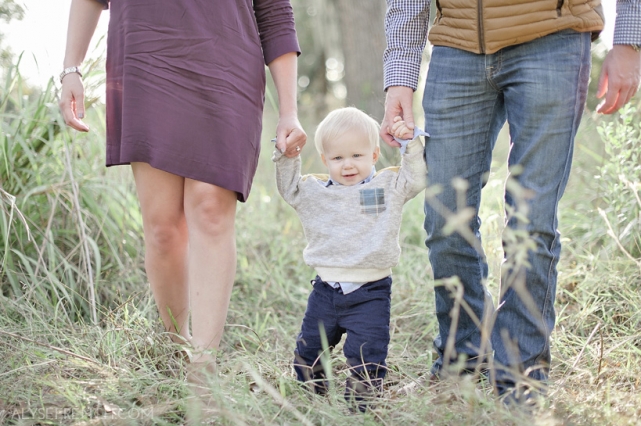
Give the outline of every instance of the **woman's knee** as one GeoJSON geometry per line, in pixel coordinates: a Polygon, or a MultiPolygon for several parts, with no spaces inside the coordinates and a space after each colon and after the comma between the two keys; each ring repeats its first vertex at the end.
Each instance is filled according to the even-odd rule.
{"type": "Polygon", "coordinates": [[[189,229],[213,237],[233,232],[234,228],[236,209],[236,194],[231,191],[216,187],[210,186],[209,190],[194,191],[186,201],[185,208],[185,212],[189,229]]]}
{"type": "Polygon", "coordinates": [[[182,248],[186,244],[187,238],[185,222],[184,217],[166,216],[159,215],[148,219],[145,225],[145,238],[147,247],[152,249],[157,252],[164,253],[169,253],[182,248]]]}

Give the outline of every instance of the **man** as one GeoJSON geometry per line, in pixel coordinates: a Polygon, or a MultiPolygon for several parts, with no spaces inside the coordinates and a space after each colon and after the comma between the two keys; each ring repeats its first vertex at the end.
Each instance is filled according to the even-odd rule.
{"type": "MultiPolygon", "coordinates": [[[[439,357],[432,367],[433,378],[442,377],[456,360],[465,362],[456,373],[487,367],[499,393],[511,392],[526,377],[536,386],[548,378],[550,359],[549,337],[555,322],[554,303],[560,247],[556,210],[569,176],[574,141],[586,100],[591,63],[590,44],[603,27],[602,9],[598,1],[575,0],[535,2],[524,0],[438,0],[436,18],[428,36],[433,47],[423,100],[426,130],[432,135],[425,147],[429,183],[425,207],[426,243],[435,278],[451,284],[436,286],[435,295],[439,334],[434,343],[439,357]],[[506,119],[510,127],[511,147],[508,160],[511,177],[505,193],[506,209],[510,214],[504,241],[506,257],[502,275],[498,309],[494,311],[484,285],[489,270],[480,244],[478,209],[496,138],[506,119]],[[449,217],[464,220],[454,233],[444,227],[449,217]],[[463,301],[453,296],[457,279],[463,290],[463,301]]],[[[380,135],[389,145],[397,146],[390,133],[395,116],[401,116],[409,128],[414,128],[412,97],[418,81],[421,58],[426,41],[429,18],[429,0],[389,0],[385,24],[388,45],[384,57],[386,109],[380,135]]],[[[606,114],[614,113],[631,99],[639,87],[641,68],[641,0],[618,0],[614,44],[603,63],[597,97],[606,97],[596,111],[606,114]]]]}

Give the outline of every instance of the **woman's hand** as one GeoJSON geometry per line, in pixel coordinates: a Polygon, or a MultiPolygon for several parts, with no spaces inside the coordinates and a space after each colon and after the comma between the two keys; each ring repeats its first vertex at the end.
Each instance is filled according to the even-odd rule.
{"type": "Polygon", "coordinates": [[[287,115],[279,117],[279,120],[276,131],[277,136],[276,147],[288,157],[294,157],[299,155],[306,142],[307,136],[300,123],[296,115],[287,115]]]}
{"type": "Polygon", "coordinates": [[[85,111],[84,104],[84,87],[80,76],[76,73],[71,73],[64,76],[62,80],[62,85],[59,106],[64,120],[67,125],[79,131],[85,132],[89,132],[89,127],[80,120],[84,118],[85,111]]]}
{"type": "MultiPolygon", "coordinates": [[[[92,37],[104,6],[101,2],[90,0],[72,0],[70,9],[65,58],[62,65],[64,69],[82,64],[92,37]]],[[[62,76],[62,85],[59,106],[65,123],[78,131],[86,132],[90,129],[81,121],[84,117],[85,112],[84,103],[84,87],[80,75],[73,72],[62,76]]]]}

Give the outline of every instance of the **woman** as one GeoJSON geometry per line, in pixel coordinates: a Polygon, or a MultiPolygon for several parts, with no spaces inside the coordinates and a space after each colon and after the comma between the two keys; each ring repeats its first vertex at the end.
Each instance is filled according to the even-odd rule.
{"type": "Polygon", "coordinates": [[[298,155],[307,138],[297,118],[296,97],[296,62],[299,51],[290,0],[191,0],[187,1],[165,0],[72,0],[63,73],[60,106],[65,122],[78,131],[89,131],[84,122],[84,92],[80,69],[102,9],[110,8],[107,55],[107,165],[131,164],[142,213],[146,249],[145,262],[146,271],[163,324],[176,342],[189,341],[192,347],[191,366],[212,370],[227,314],[236,265],[235,224],[236,202],[247,200],[258,159],[265,85],[264,63],[269,66],[279,96],[279,121],[277,127],[277,145],[290,157],[298,155]]]}

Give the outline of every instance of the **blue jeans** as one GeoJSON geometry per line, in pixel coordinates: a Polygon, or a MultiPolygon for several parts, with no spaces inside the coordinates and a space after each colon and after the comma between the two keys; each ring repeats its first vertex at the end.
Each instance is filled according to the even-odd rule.
{"type": "Polygon", "coordinates": [[[316,393],[324,393],[327,389],[326,376],[320,361],[320,355],[323,351],[322,335],[324,331],[330,349],[338,344],[345,333],[348,335],[342,348],[352,375],[347,381],[345,396],[348,401],[353,400],[360,401],[365,394],[374,394],[382,389],[382,382],[387,370],[385,360],[387,356],[390,338],[389,329],[391,302],[391,277],[368,283],[353,292],[346,294],[324,282],[317,276],[312,282],[314,287],[309,297],[307,307],[300,332],[296,344],[294,366],[298,379],[311,384],[316,393]]]}
{"type": "Polygon", "coordinates": [[[431,136],[425,147],[429,186],[428,191],[438,185],[442,191],[425,202],[425,227],[430,260],[436,280],[457,276],[463,286],[465,302],[474,314],[470,315],[461,307],[454,337],[450,335],[453,321],[450,312],[456,303],[446,286],[436,286],[435,294],[439,333],[434,343],[439,356],[431,371],[436,374],[462,354],[470,366],[480,356],[481,333],[475,319],[488,318],[493,326],[489,332],[498,382],[513,385],[521,372],[537,380],[546,380],[550,362],[549,337],[555,323],[554,305],[557,277],[556,268],[561,249],[557,209],[570,172],[574,140],[584,108],[591,65],[590,34],[566,30],[526,43],[505,48],[489,56],[447,47],[434,47],[423,99],[426,127],[431,136]],[[483,187],[490,169],[493,148],[499,132],[507,119],[511,139],[508,163],[512,178],[522,187],[519,191],[508,185],[505,194],[506,211],[518,205],[527,209],[524,217],[508,216],[508,230],[503,234],[507,266],[518,253],[506,243],[508,231],[520,231],[531,244],[524,257],[528,263],[503,268],[498,311],[494,310],[485,286],[488,268],[483,251],[479,249],[481,220],[474,212],[469,224],[467,240],[459,232],[449,233],[443,230],[446,220],[466,206],[478,212],[483,187]],[[452,183],[456,177],[466,180],[469,185],[464,195],[459,186],[459,196],[452,183]]]}

